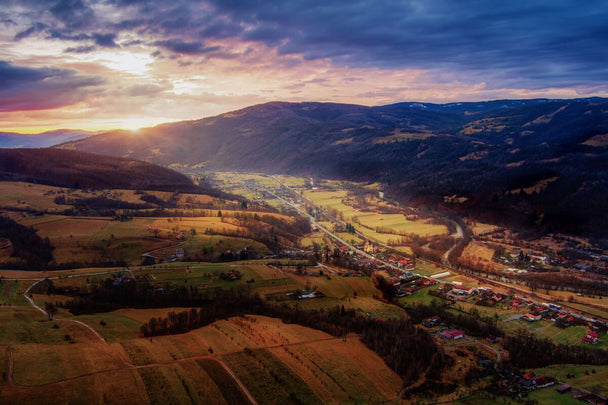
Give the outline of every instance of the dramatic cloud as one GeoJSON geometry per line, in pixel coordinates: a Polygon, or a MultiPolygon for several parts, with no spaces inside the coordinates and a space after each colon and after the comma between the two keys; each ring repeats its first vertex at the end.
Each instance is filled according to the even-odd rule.
{"type": "Polygon", "coordinates": [[[37,110],[57,108],[73,104],[84,99],[88,88],[103,84],[103,79],[89,76],[79,75],[75,71],[46,68],[37,69],[15,66],[0,60],[0,111],[37,110]]]}
{"type": "Polygon", "coordinates": [[[219,49],[219,46],[205,47],[202,42],[186,42],[176,38],[163,41],[158,41],[154,42],[154,45],[166,48],[171,51],[176,53],[191,54],[201,54],[211,52],[219,49]]]}
{"type": "Polygon", "coordinates": [[[301,54],[306,59],[331,58],[335,63],[358,67],[443,69],[500,79],[510,83],[533,83],[544,85],[566,85],[602,81],[608,76],[608,53],[604,52],[608,44],[607,28],[608,8],[605,2],[593,1],[582,4],[572,1],[481,2],[425,1],[396,2],[391,0],[361,1],[334,1],[282,2],[272,7],[261,7],[258,1],[235,1],[213,0],[216,10],[233,23],[246,27],[239,35],[241,39],[261,41],[272,47],[279,43],[278,51],[282,54],[301,54]]]}
{"type": "Polygon", "coordinates": [[[21,102],[1,101],[3,109],[59,108],[77,100],[86,100],[86,112],[107,119],[108,105],[120,97],[120,114],[143,114],[160,107],[174,118],[197,117],[266,100],[314,100],[374,104],[413,100],[443,102],[497,98],[607,96],[608,58],[608,6],[604,1],[534,0],[505,2],[434,0],[305,0],[267,2],[256,0],[174,0],[167,2],[150,0],[4,0],[0,15],[1,60],[8,66],[32,75],[29,84],[0,90],[21,102]],[[159,92],[160,98],[151,97],[145,108],[141,88],[159,92]],[[213,104],[210,95],[224,101],[213,104]],[[175,106],[166,104],[163,100],[175,100],[175,106]],[[86,96],[95,88],[95,97],[86,96]],[[129,97],[138,98],[129,104],[129,97]]]}

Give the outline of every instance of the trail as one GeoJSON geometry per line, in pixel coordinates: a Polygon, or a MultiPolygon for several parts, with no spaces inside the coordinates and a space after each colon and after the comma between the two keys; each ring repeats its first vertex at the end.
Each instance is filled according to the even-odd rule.
{"type": "Polygon", "coordinates": [[[63,322],[64,321],[76,323],[84,327],[93,333],[98,339],[107,344],[107,341],[93,328],[87,324],[81,321],[73,319],[59,318],[51,318],[47,312],[36,304],[33,300],[29,295],[30,290],[44,279],[39,279],[31,285],[27,289],[24,293],[24,297],[32,306],[35,309],[50,319],[54,319],[54,320],[63,322]]]}
{"type": "Polygon", "coordinates": [[[44,279],[39,279],[36,281],[31,285],[27,288],[23,295],[26,300],[30,303],[33,308],[40,312],[47,317],[50,315],[44,310],[40,307],[34,303],[33,299],[30,298],[29,293],[32,288],[43,280],[44,279]]]}
{"type": "Polygon", "coordinates": [[[216,362],[220,364],[224,369],[233,379],[243,394],[247,398],[251,405],[257,405],[257,401],[255,399],[241,381],[234,373],[221,359],[213,358],[216,362]]]}

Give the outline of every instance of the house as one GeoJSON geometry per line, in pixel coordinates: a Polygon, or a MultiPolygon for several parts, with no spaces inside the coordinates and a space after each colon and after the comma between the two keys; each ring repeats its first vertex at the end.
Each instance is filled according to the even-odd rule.
{"type": "Polygon", "coordinates": [[[583,343],[592,344],[597,344],[599,340],[599,336],[598,335],[595,331],[592,331],[587,334],[588,335],[583,336],[581,340],[582,340],[583,343]]]}
{"type": "Polygon", "coordinates": [[[520,318],[530,322],[538,321],[543,317],[540,315],[535,315],[528,313],[523,316],[520,318]]]}
{"type": "Polygon", "coordinates": [[[426,327],[428,328],[432,328],[440,324],[441,322],[441,320],[439,316],[432,316],[434,317],[423,320],[422,324],[426,327]]]}
{"type": "Polygon", "coordinates": [[[556,382],[554,378],[552,377],[541,376],[537,376],[537,377],[532,378],[533,383],[535,384],[537,388],[543,388],[554,385],[556,382]]]}
{"type": "Polygon", "coordinates": [[[464,332],[457,330],[449,329],[451,330],[445,330],[441,332],[440,333],[440,337],[441,337],[448,340],[456,340],[464,338],[464,332]]]}
{"type": "Polygon", "coordinates": [[[461,295],[470,294],[470,293],[472,289],[471,287],[463,285],[455,285],[452,291],[455,294],[461,295]]]}

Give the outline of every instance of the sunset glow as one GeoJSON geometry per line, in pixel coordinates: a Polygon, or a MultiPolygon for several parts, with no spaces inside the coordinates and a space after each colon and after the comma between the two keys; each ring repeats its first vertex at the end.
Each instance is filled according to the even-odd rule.
{"type": "Polygon", "coordinates": [[[604,2],[517,2],[499,5],[468,2],[366,1],[354,2],[287,2],[264,7],[257,2],[241,2],[179,0],[167,3],[142,0],[85,0],[29,1],[5,0],[0,13],[0,131],[35,132],[60,128],[95,130],[149,126],[163,122],[201,118],[268,101],[315,101],[380,105],[404,101],[449,102],[515,98],[571,98],[608,95],[607,36],[604,27],[608,12],[604,2]]]}

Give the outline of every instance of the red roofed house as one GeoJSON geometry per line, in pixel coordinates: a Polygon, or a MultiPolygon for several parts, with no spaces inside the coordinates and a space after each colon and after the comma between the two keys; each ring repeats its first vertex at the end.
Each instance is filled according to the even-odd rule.
{"type": "Polygon", "coordinates": [[[461,295],[467,294],[471,294],[470,293],[472,289],[471,287],[463,285],[457,285],[453,287],[453,293],[461,295]]]}
{"type": "Polygon", "coordinates": [[[597,333],[593,331],[591,331],[586,335],[582,337],[582,342],[584,343],[593,344],[597,344],[599,340],[599,337],[597,333]]]}
{"type": "Polygon", "coordinates": [[[439,335],[445,339],[452,340],[462,339],[464,337],[464,333],[462,331],[458,330],[448,330],[441,333],[439,335]]]}
{"type": "Polygon", "coordinates": [[[532,379],[537,388],[543,388],[554,385],[555,383],[555,379],[551,377],[542,376],[538,376],[533,378],[532,379]]]}
{"type": "Polygon", "coordinates": [[[541,319],[541,315],[535,315],[528,313],[521,318],[530,322],[537,321],[541,319]]]}

